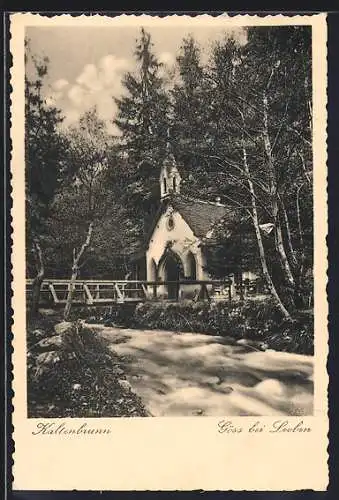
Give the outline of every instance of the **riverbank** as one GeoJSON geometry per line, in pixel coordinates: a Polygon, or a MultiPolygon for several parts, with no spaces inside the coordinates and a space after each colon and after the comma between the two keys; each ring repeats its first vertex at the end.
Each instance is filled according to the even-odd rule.
{"type": "Polygon", "coordinates": [[[292,321],[285,321],[272,299],[266,297],[263,299],[249,298],[243,303],[236,301],[230,303],[223,301],[210,303],[206,301],[195,303],[191,301],[171,302],[157,302],[151,301],[132,306],[124,304],[114,307],[87,307],[79,309],[78,315],[90,323],[100,323],[107,326],[120,326],[141,330],[146,329],[150,330],[154,329],[158,330],[202,333],[227,337],[256,343],[264,349],[272,349],[285,352],[312,355],[314,351],[314,319],[312,310],[304,311],[296,311],[292,321]]]}
{"type": "Polygon", "coordinates": [[[120,358],[113,350],[109,348],[105,339],[98,335],[96,331],[80,322],[73,323],[60,321],[60,314],[53,313],[48,315],[41,315],[33,321],[29,322],[27,330],[27,384],[28,416],[32,418],[58,418],[75,417],[79,418],[98,417],[123,417],[148,416],[140,397],[135,394],[127,380],[120,358]]]}

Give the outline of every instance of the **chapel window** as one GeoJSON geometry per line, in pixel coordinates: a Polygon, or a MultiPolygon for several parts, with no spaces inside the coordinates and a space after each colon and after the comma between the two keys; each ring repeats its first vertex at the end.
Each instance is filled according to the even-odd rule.
{"type": "Polygon", "coordinates": [[[167,226],[168,230],[172,230],[174,227],[174,219],[172,215],[170,215],[167,222],[167,226]]]}
{"type": "Polygon", "coordinates": [[[196,261],[194,255],[190,251],[188,255],[187,257],[188,267],[188,271],[189,273],[188,278],[193,279],[191,280],[196,280],[196,261]]]}

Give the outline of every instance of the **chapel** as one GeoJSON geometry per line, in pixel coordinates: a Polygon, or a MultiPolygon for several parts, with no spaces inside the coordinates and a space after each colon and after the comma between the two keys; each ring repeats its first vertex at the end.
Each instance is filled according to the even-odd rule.
{"type": "MultiPolygon", "coordinates": [[[[143,254],[136,263],[136,279],[151,281],[168,281],[173,282],[189,280],[212,280],[206,268],[208,256],[207,247],[213,243],[214,231],[218,224],[230,217],[233,209],[221,203],[218,197],[215,202],[204,201],[181,194],[181,183],[182,179],[175,158],[168,143],[166,154],[161,167],[159,180],[160,186],[160,195],[159,206],[145,240],[143,254]]],[[[197,286],[193,284],[180,284],[172,283],[164,286],[159,286],[157,291],[158,297],[175,300],[179,298],[192,298],[196,292],[197,286]]]]}

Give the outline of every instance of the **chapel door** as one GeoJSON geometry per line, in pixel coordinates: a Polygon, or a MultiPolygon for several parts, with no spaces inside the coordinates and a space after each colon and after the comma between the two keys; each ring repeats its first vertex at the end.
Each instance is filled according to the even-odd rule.
{"type": "Polygon", "coordinates": [[[166,281],[171,282],[167,284],[167,293],[168,299],[173,300],[178,300],[179,294],[179,283],[178,283],[180,276],[180,268],[178,264],[174,258],[170,254],[166,260],[165,268],[166,274],[166,281]]]}

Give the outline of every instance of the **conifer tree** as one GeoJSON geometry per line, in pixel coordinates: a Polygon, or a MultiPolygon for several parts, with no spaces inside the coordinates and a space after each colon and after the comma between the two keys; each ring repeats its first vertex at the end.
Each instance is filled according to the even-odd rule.
{"type": "Polygon", "coordinates": [[[114,122],[120,129],[122,133],[122,150],[128,157],[128,162],[134,166],[134,175],[130,177],[125,199],[138,209],[142,208],[145,213],[153,213],[158,202],[158,180],[160,172],[160,164],[163,159],[165,152],[168,123],[169,100],[165,88],[165,84],[160,72],[161,64],[154,53],[150,34],[142,28],[134,53],[137,65],[135,73],[128,72],[122,81],[127,94],[116,100],[118,112],[114,122]]]}
{"type": "Polygon", "coordinates": [[[29,42],[25,41],[26,50],[25,57],[26,68],[30,66],[30,77],[27,70],[25,76],[25,161],[26,183],[26,207],[27,223],[26,240],[28,273],[33,276],[33,294],[31,311],[33,315],[37,314],[40,290],[45,271],[44,254],[45,249],[48,245],[48,221],[56,192],[60,189],[66,169],[65,157],[66,143],[65,138],[61,135],[58,127],[63,119],[60,110],[53,105],[47,104],[43,90],[48,70],[48,58],[41,58],[31,53],[29,42]]]}
{"type": "Polygon", "coordinates": [[[204,70],[201,61],[201,49],[191,34],[182,40],[176,62],[176,76],[175,83],[171,91],[172,111],[172,119],[171,138],[173,149],[179,163],[183,175],[182,192],[193,196],[196,189],[201,190],[204,185],[203,179],[205,174],[205,169],[200,167],[201,161],[198,154],[200,149],[204,147],[206,121],[205,123],[206,104],[208,96],[207,88],[204,84],[204,70]]]}
{"type": "Polygon", "coordinates": [[[131,161],[139,162],[147,159],[152,160],[161,154],[165,146],[168,121],[168,98],[164,86],[164,80],[159,73],[162,65],[152,51],[153,47],[150,34],[142,28],[141,33],[134,52],[137,68],[135,72],[127,72],[123,79],[123,83],[127,95],[115,100],[118,106],[118,113],[114,123],[120,128],[125,149],[131,161]]]}

